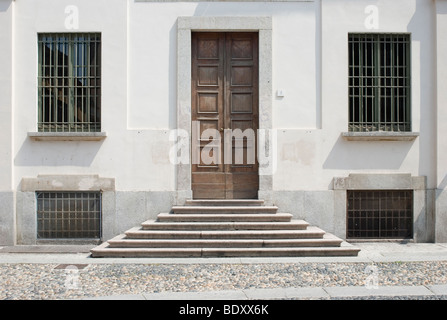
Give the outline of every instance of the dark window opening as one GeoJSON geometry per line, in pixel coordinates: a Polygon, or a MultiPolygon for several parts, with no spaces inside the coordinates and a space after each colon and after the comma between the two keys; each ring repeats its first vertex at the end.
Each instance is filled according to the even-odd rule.
{"type": "Polygon", "coordinates": [[[37,239],[99,239],[101,236],[101,192],[36,192],[37,202],[37,239]]]}
{"type": "Polygon", "coordinates": [[[385,131],[404,132],[411,131],[410,92],[410,36],[405,34],[349,34],[349,131],[369,132],[374,131],[385,131]]]}
{"type": "Polygon", "coordinates": [[[413,238],[413,190],[393,190],[391,191],[347,191],[347,239],[409,239],[413,238]]]}
{"type": "Polygon", "coordinates": [[[101,35],[94,33],[71,33],[69,34],[39,34],[38,41],[38,59],[39,63],[38,74],[38,95],[39,99],[38,120],[38,131],[49,132],[100,132],[101,126],[101,35]]]}

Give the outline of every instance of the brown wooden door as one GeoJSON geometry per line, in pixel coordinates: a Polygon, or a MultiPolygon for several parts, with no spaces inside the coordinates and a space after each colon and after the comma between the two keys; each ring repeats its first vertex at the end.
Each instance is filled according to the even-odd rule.
{"type": "Polygon", "coordinates": [[[256,131],[258,127],[258,33],[225,33],[203,32],[201,33],[192,33],[192,122],[192,183],[193,199],[253,199],[257,197],[259,183],[256,150],[256,131]]]}

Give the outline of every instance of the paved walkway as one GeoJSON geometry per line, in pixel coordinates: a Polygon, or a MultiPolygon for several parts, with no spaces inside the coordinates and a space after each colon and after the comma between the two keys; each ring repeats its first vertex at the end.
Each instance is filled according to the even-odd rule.
{"type": "Polygon", "coordinates": [[[355,243],[361,250],[357,257],[310,257],[288,258],[183,258],[179,259],[143,258],[91,258],[88,252],[92,246],[30,246],[0,247],[0,299],[88,299],[205,300],[338,299],[426,299],[447,300],[447,244],[355,243]]]}
{"type": "Polygon", "coordinates": [[[197,300],[293,300],[323,300],[334,299],[338,300],[345,299],[378,299],[382,300],[391,299],[407,300],[411,299],[430,300],[447,300],[447,285],[432,285],[430,286],[392,286],[372,288],[351,286],[337,287],[315,287],[293,288],[261,289],[231,290],[200,292],[177,292],[119,295],[115,295],[103,297],[87,298],[90,300],[186,300],[190,301],[197,300]]]}

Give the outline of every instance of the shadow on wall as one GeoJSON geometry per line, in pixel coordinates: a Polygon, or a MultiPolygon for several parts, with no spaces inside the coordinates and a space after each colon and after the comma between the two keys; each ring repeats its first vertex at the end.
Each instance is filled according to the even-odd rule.
{"type": "Polygon", "coordinates": [[[92,163],[101,147],[103,141],[32,141],[30,138],[26,139],[17,153],[13,163],[18,166],[70,166],[89,167],[92,163]]]}
{"type": "Polygon", "coordinates": [[[438,185],[437,188],[437,189],[441,189],[442,190],[447,188],[447,174],[438,185]]]}
{"type": "MultiPolygon", "coordinates": [[[[414,120],[414,107],[418,102],[420,110],[418,115],[420,120],[419,153],[419,169],[420,175],[427,175],[429,187],[431,186],[430,180],[436,176],[436,158],[433,152],[436,147],[435,143],[436,131],[436,85],[435,87],[436,67],[435,63],[436,59],[435,51],[436,53],[436,21],[433,16],[433,8],[436,4],[431,2],[427,2],[422,0],[416,0],[416,5],[415,12],[407,27],[407,31],[411,33],[412,47],[412,56],[415,57],[415,43],[419,43],[419,70],[412,63],[412,75],[413,79],[419,72],[419,102],[412,100],[412,111],[414,120]]],[[[413,80],[412,87],[412,97],[415,97],[416,88],[413,80]]]]}
{"type": "Polygon", "coordinates": [[[177,128],[177,94],[178,90],[177,77],[177,32],[177,20],[172,27],[169,32],[170,43],[169,58],[169,64],[168,88],[171,88],[169,94],[168,102],[169,108],[169,128],[173,129],[177,128]]]}
{"type": "Polygon", "coordinates": [[[399,169],[407,156],[414,142],[402,142],[404,141],[392,142],[370,141],[364,142],[346,141],[340,136],[330,152],[323,165],[323,169],[354,170],[379,169],[392,170],[399,169]]]}
{"type": "Polygon", "coordinates": [[[11,4],[12,0],[0,0],[0,12],[6,12],[9,8],[11,4]]]}

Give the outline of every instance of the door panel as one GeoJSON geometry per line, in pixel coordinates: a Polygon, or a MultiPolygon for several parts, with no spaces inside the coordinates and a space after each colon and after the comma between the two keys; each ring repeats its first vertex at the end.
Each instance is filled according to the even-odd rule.
{"type": "Polygon", "coordinates": [[[231,129],[235,137],[231,139],[231,164],[225,164],[226,178],[226,198],[257,198],[258,184],[258,166],[256,160],[256,131],[258,127],[258,38],[256,33],[228,33],[226,40],[226,96],[225,122],[227,128],[231,129]]]}
{"type": "Polygon", "coordinates": [[[193,125],[192,150],[193,154],[192,177],[193,198],[198,199],[212,198],[217,199],[257,198],[257,193],[259,185],[258,170],[256,155],[256,131],[258,127],[258,33],[202,33],[192,33],[192,115],[193,125]]]}
{"type": "MultiPolygon", "coordinates": [[[[214,33],[201,33],[197,38],[193,32],[192,43],[192,117],[193,122],[192,131],[192,184],[193,190],[197,189],[197,194],[203,194],[203,190],[213,189],[224,190],[217,193],[219,198],[223,197],[225,186],[224,178],[215,178],[223,174],[224,170],[222,156],[221,152],[215,152],[221,150],[224,142],[214,136],[203,136],[203,133],[210,132],[210,130],[220,130],[224,125],[224,119],[221,117],[224,112],[224,82],[224,59],[225,39],[224,34],[214,33]],[[207,159],[203,159],[200,155],[204,153],[207,155],[207,159]],[[210,159],[215,161],[210,163],[210,159]],[[203,177],[199,180],[198,181],[198,177],[203,177]],[[209,148],[214,146],[217,148],[209,148]]],[[[207,196],[214,197],[214,192],[206,192],[207,196]]]]}

